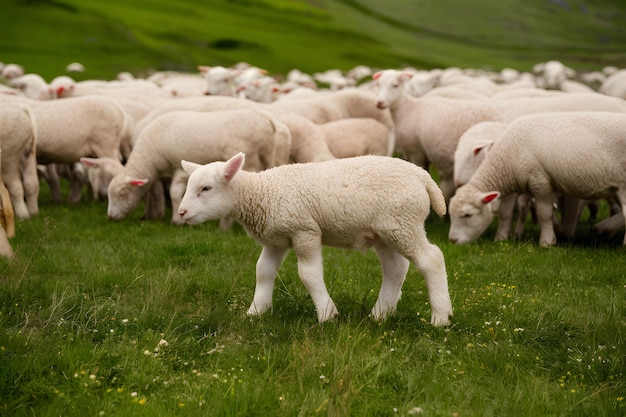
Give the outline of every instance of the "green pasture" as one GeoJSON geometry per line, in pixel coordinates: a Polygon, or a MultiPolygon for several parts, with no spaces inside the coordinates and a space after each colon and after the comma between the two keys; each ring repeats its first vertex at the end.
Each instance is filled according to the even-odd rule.
{"type": "Polygon", "coordinates": [[[254,291],[254,268],[260,249],[238,225],[231,232],[221,232],[213,222],[193,227],[141,221],[141,207],[124,221],[112,222],[106,219],[106,203],[87,200],[75,205],[49,203],[47,188],[42,184],[41,215],[17,224],[17,235],[11,241],[17,255],[11,260],[0,260],[0,415],[13,416],[525,416],[621,416],[626,413],[625,330],[626,257],[621,246],[622,234],[605,241],[590,234],[591,222],[583,219],[575,239],[547,249],[537,247],[538,228],[529,224],[523,241],[493,243],[494,228],[473,245],[457,246],[447,242],[447,220],[430,218],[426,226],[430,238],[445,254],[455,317],[451,327],[435,328],[430,325],[430,308],[423,279],[413,266],[409,271],[397,313],[381,324],[368,317],[380,285],[380,268],[375,254],[325,249],[326,282],[341,314],[337,320],[318,325],[312,301],[297,276],[295,256],[290,253],[277,278],[273,311],[258,318],[245,315],[254,291]]]}
{"type": "Polygon", "coordinates": [[[311,73],[336,67],[345,71],[360,64],[381,68],[412,66],[419,68],[450,67],[497,69],[507,66],[527,71],[536,63],[556,58],[579,70],[597,70],[607,65],[626,66],[626,3],[612,0],[484,0],[472,2],[461,0],[257,0],[108,0],[5,0],[0,11],[0,61],[21,63],[30,72],[38,73],[48,80],[63,73],[67,63],[78,61],[87,67],[86,73],[74,75],[78,79],[114,78],[121,70],[143,75],[155,70],[173,70],[195,72],[197,65],[231,65],[243,61],[265,68],[273,74],[285,74],[294,67],[311,73]]]}

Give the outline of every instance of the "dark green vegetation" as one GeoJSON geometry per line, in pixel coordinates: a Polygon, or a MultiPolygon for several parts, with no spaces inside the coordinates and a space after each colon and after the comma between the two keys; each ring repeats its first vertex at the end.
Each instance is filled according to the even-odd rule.
{"type": "Polygon", "coordinates": [[[492,243],[494,229],[473,245],[457,246],[447,242],[447,221],[431,217],[426,225],[430,237],[445,253],[455,316],[452,327],[434,329],[429,323],[430,310],[423,278],[411,267],[396,314],[382,324],[367,317],[380,287],[380,268],[375,254],[325,249],[326,282],[341,314],[338,320],[319,326],[310,297],[297,277],[295,257],[290,253],[277,278],[273,312],[258,318],[245,316],[254,290],[254,267],[260,248],[238,227],[225,234],[213,222],[196,227],[177,227],[164,222],[140,222],[140,208],[126,221],[108,222],[105,202],[86,201],[74,206],[51,204],[44,184],[40,216],[17,224],[17,236],[11,241],[17,254],[11,261],[0,260],[0,415],[9,416],[333,416],[623,416],[626,412],[625,326],[626,258],[621,247],[622,234],[609,240],[598,240],[589,235],[590,223],[583,221],[575,240],[546,250],[537,247],[538,228],[530,226],[523,242],[492,243]]]}
{"type": "Polygon", "coordinates": [[[383,68],[414,66],[419,68],[448,67],[499,69],[507,66],[527,71],[536,63],[556,58],[580,70],[595,70],[607,65],[626,66],[626,2],[613,0],[485,0],[477,1],[455,0],[359,0],[212,0],[4,0],[0,15],[0,61],[21,63],[30,72],[37,72],[48,80],[62,73],[69,62],[80,61],[89,71],[76,77],[112,79],[119,71],[130,71],[140,76],[152,69],[195,72],[197,64],[230,66],[242,60],[282,75],[295,67],[308,72],[337,68],[347,70],[359,64],[383,68]]]}

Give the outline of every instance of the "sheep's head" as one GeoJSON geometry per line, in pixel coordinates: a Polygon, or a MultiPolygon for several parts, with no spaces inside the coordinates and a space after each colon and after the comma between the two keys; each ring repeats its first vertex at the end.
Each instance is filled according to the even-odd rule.
{"type": "Polygon", "coordinates": [[[132,178],[122,173],[120,173],[113,178],[110,183],[108,189],[108,202],[107,215],[110,220],[120,220],[126,217],[138,204],[142,196],[146,194],[149,188],[149,179],[142,179],[132,178]]]}
{"type": "Polygon", "coordinates": [[[384,109],[391,106],[399,100],[404,91],[404,83],[412,77],[411,73],[394,70],[384,70],[376,73],[371,77],[377,81],[379,89],[376,99],[376,106],[381,109],[384,109]]]}
{"type": "Polygon", "coordinates": [[[481,193],[477,191],[470,185],[466,185],[457,189],[456,193],[451,199],[449,205],[450,225],[449,240],[458,244],[464,244],[476,240],[479,236],[483,234],[492,222],[494,217],[494,212],[499,208],[498,199],[500,193],[496,191],[481,193]]]}
{"type": "Polygon", "coordinates": [[[186,190],[179,207],[179,215],[184,222],[192,225],[202,223],[206,221],[219,219],[230,215],[236,203],[231,185],[231,181],[242,167],[245,161],[244,153],[238,153],[226,162],[218,162],[202,165],[187,161],[181,161],[181,166],[189,176],[186,190]]]}

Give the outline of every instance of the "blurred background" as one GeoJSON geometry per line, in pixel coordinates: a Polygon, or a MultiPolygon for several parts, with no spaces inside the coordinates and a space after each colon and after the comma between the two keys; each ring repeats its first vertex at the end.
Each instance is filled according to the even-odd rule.
{"type": "Polygon", "coordinates": [[[409,66],[422,69],[454,67],[499,70],[506,67],[528,72],[535,63],[557,59],[572,68],[583,71],[597,70],[607,66],[626,67],[626,0],[614,0],[273,0],[3,0],[0,10],[0,62],[19,63],[28,72],[38,73],[47,80],[66,72],[66,66],[73,62],[81,63],[86,71],[74,75],[75,79],[114,79],[119,72],[129,72],[136,76],[144,76],[156,71],[171,70],[197,73],[197,65],[231,66],[244,61],[275,74],[284,74],[295,67],[307,73],[335,68],[347,70],[361,64],[376,68],[399,68],[409,66]]]}

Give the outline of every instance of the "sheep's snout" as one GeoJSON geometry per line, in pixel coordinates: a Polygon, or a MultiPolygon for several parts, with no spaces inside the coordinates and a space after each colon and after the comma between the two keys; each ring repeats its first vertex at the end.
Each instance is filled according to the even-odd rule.
{"type": "Polygon", "coordinates": [[[178,210],[178,212],[181,219],[184,219],[184,217],[187,213],[187,210],[182,208],[178,210]]]}
{"type": "Polygon", "coordinates": [[[385,103],[383,101],[379,100],[376,103],[376,107],[380,109],[385,109],[387,107],[385,103]]]}
{"type": "Polygon", "coordinates": [[[211,93],[207,91],[206,92],[205,90],[204,95],[209,96],[211,95],[211,93]]]}

